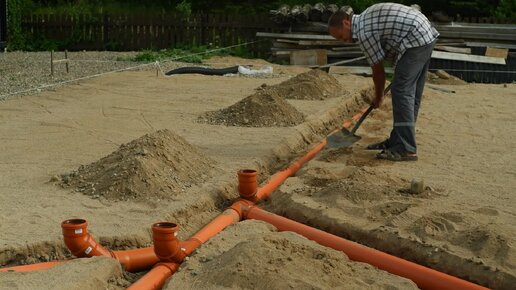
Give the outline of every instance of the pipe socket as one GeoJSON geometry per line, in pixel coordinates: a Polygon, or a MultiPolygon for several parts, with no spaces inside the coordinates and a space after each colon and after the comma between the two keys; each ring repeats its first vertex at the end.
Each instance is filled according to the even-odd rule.
{"type": "Polygon", "coordinates": [[[242,198],[250,200],[254,198],[256,194],[258,189],[257,182],[257,171],[252,169],[244,169],[238,171],[238,189],[239,193],[242,198]]]}
{"type": "Polygon", "coordinates": [[[82,219],[69,219],[64,221],[63,221],[61,225],[64,238],[64,242],[73,255],[80,258],[82,257],[103,256],[112,257],[111,253],[106,249],[95,241],[93,237],[89,234],[87,228],[88,224],[86,220],[82,219]]]}
{"type": "Polygon", "coordinates": [[[154,247],[154,251],[157,257],[163,262],[170,262],[181,263],[186,255],[181,246],[181,241],[177,237],[177,232],[179,228],[175,223],[167,222],[161,222],[153,224],[152,228],[152,232],[154,247]]]}

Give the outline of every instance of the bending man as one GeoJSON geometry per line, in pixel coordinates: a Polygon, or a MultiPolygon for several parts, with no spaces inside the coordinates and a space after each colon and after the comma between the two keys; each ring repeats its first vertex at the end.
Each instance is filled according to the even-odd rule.
{"type": "Polygon", "coordinates": [[[391,89],[394,121],[392,130],[389,138],[382,142],[371,144],[367,148],[373,150],[383,150],[377,154],[377,158],[395,161],[417,161],[417,149],[415,135],[415,127],[428,68],[434,44],[439,34],[431,25],[427,18],[420,12],[413,8],[399,4],[391,3],[382,3],[371,6],[359,15],[351,15],[341,11],[333,14],[328,23],[329,33],[335,38],[347,42],[353,41],[358,43],[372,69],[375,88],[375,98],[372,103],[376,109],[380,106],[384,98],[385,76],[383,61],[387,59],[392,60],[395,65],[394,79],[391,89]]]}

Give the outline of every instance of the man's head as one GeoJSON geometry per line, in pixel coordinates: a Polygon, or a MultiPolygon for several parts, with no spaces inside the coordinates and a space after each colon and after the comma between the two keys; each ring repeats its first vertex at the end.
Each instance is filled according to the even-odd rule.
{"type": "Polygon", "coordinates": [[[346,10],[341,9],[341,10],[334,13],[330,18],[328,22],[328,31],[331,36],[339,40],[346,42],[351,42],[352,39],[351,24],[352,11],[351,8],[346,10]]]}

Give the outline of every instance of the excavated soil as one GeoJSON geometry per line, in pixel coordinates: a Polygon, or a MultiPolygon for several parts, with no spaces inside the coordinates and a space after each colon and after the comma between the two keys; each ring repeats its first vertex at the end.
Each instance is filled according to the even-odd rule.
{"type": "Polygon", "coordinates": [[[427,72],[427,81],[432,84],[445,85],[465,85],[468,83],[467,82],[455,76],[447,74],[446,78],[439,77],[437,74],[431,72],[427,72]]]}
{"type": "Polygon", "coordinates": [[[287,80],[279,84],[265,88],[268,90],[274,90],[281,96],[288,99],[311,100],[321,100],[350,94],[349,92],[343,88],[336,78],[321,70],[316,69],[303,73],[302,73],[287,80]]]}
{"type": "Polygon", "coordinates": [[[256,127],[285,127],[298,125],[304,121],[304,115],[298,111],[290,104],[286,101],[276,91],[260,90],[235,104],[221,110],[204,114],[198,119],[202,122],[206,122],[212,124],[231,126],[256,127]]]}
{"type": "Polygon", "coordinates": [[[199,249],[197,253],[181,266],[181,270],[168,281],[163,289],[345,289],[417,289],[416,285],[411,281],[377,269],[367,264],[352,262],[341,252],[320,245],[294,233],[288,232],[276,232],[273,227],[265,223],[257,221],[243,221],[228,228],[199,249]]]}
{"type": "Polygon", "coordinates": [[[514,187],[513,171],[503,159],[514,159],[514,154],[501,154],[509,142],[503,134],[515,134],[514,129],[494,129],[499,121],[514,122],[502,87],[491,86],[492,90],[499,92],[499,97],[495,97],[500,104],[486,106],[497,107],[494,111],[485,111],[483,104],[486,99],[478,86],[456,95],[452,101],[448,95],[433,92],[424,98],[417,128],[419,161],[406,163],[395,163],[374,159],[376,152],[363,149],[367,144],[380,141],[388,135],[391,127],[390,100],[386,100],[381,110],[375,110],[356,134],[364,137],[354,147],[339,149],[325,149],[294,177],[288,179],[277,194],[273,195],[267,207],[274,212],[389,253],[494,289],[511,289],[516,283],[516,252],[514,246],[514,224],[509,221],[514,219],[512,191],[514,187]],[[415,178],[424,180],[423,192],[415,194],[410,191],[411,181],[415,178]],[[485,125],[469,119],[488,121],[485,125]],[[478,134],[481,126],[486,134],[478,134]],[[464,104],[468,104],[468,110],[463,110],[464,104]],[[499,173],[493,177],[492,170],[499,173]],[[484,169],[489,163],[490,170],[484,169]],[[471,146],[473,140],[477,145],[471,146]]]}
{"type": "Polygon", "coordinates": [[[203,183],[211,176],[214,170],[214,161],[206,156],[180,136],[168,130],[164,129],[143,136],[126,144],[121,145],[118,150],[89,165],[80,166],[78,170],[62,176],[62,185],[72,187],[77,191],[96,198],[102,197],[113,200],[142,199],[146,200],[153,199],[173,199],[195,185],[203,183]]]}
{"type": "MultiPolygon", "coordinates": [[[[181,226],[180,239],[187,238],[215,216],[236,197],[235,170],[250,167],[257,168],[262,173],[261,182],[286,164],[363,105],[368,93],[357,93],[372,80],[353,76],[339,76],[339,81],[352,91],[353,98],[329,98],[319,100],[288,100],[296,109],[307,116],[307,122],[297,127],[210,126],[198,121],[199,115],[235,104],[265,81],[271,87],[285,79],[232,78],[194,75],[163,78],[143,72],[114,74],[31,96],[12,98],[1,104],[0,129],[2,140],[0,201],[1,263],[7,266],[70,257],[62,241],[59,223],[66,218],[79,217],[89,221],[92,234],[108,249],[126,249],[150,245],[149,225],[158,220],[174,221],[181,226]],[[70,185],[64,189],[57,183],[47,183],[50,177],[76,168],[81,164],[90,164],[62,178],[70,185]],[[118,188],[113,173],[125,177],[118,180],[126,186],[118,188]],[[145,142],[129,141],[149,132],[145,142]],[[165,131],[154,132],[162,128],[169,128],[186,139],[165,131]],[[102,196],[100,184],[109,194],[102,196]],[[195,147],[211,157],[204,158],[195,147]],[[210,175],[207,168],[218,172],[210,175]]],[[[424,99],[418,123],[419,162],[393,163],[374,159],[375,152],[363,150],[366,144],[383,140],[390,130],[390,103],[387,99],[381,110],[374,110],[356,134],[364,138],[350,149],[326,149],[285,183],[264,206],[270,210],[301,222],[444,272],[496,289],[512,289],[516,282],[514,206],[514,152],[516,135],[513,110],[516,98],[514,86],[468,85],[453,88],[458,92],[452,95],[431,91],[424,99]],[[413,178],[425,178],[423,193],[411,194],[408,189],[413,178]]],[[[344,254],[319,246],[292,233],[278,233],[264,224],[248,221],[231,227],[197,250],[165,287],[172,288],[358,288],[413,289],[414,283],[363,264],[349,261],[344,254]]],[[[52,289],[74,289],[71,280],[82,289],[119,289],[134,280],[110,264],[105,267],[96,259],[76,260],[41,272],[0,274],[0,288],[34,289],[52,285],[52,289]]],[[[263,110],[265,115],[275,111],[263,110]]]]}
{"type": "Polygon", "coordinates": [[[31,289],[52,290],[68,290],[95,289],[118,290],[126,289],[131,284],[124,275],[120,265],[117,261],[110,258],[102,257],[95,257],[84,259],[77,259],[58,265],[47,270],[39,271],[15,273],[0,273],[0,288],[4,289],[33,290],[31,289]]]}

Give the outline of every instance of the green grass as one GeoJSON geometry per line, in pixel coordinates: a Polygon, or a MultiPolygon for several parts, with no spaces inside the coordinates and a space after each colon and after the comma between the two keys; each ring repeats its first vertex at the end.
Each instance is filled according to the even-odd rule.
{"type": "Polygon", "coordinates": [[[251,58],[251,54],[247,51],[245,47],[239,47],[228,49],[217,50],[217,47],[199,46],[191,46],[183,45],[175,48],[156,51],[157,50],[145,50],[132,57],[119,58],[116,60],[123,61],[148,62],[167,60],[175,60],[192,63],[202,63],[203,60],[214,56],[225,56],[229,55],[247,58],[251,58]]]}

